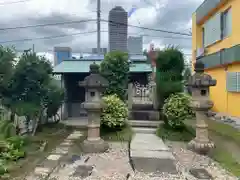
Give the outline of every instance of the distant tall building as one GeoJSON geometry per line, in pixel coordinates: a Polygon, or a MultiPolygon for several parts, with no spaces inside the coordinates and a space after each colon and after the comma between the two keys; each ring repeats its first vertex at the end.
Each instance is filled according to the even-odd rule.
{"type": "Polygon", "coordinates": [[[137,37],[129,36],[128,39],[128,53],[131,54],[143,54],[142,45],[143,47],[143,39],[141,35],[141,37],[137,37]]]}
{"type": "Polygon", "coordinates": [[[70,47],[54,47],[54,66],[55,66],[61,63],[64,60],[73,58],[72,57],[72,51],[70,47]]]}
{"type": "Polygon", "coordinates": [[[127,47],[128,27],[128,13],[120,6],[115,6],[109,13],[109,51],[119,50],[120,51],[126,52],[128,51],[127,47]]]}
{"type": "MultiPolygon", "coordinates": [[[[107,52],[107,48],[100,48],[100,53],[102,54],[106,54],[107,52]]],[[[97,54],[98,53],[97,48],[92,48],[92,52],[93,54],[97,54]]]]}

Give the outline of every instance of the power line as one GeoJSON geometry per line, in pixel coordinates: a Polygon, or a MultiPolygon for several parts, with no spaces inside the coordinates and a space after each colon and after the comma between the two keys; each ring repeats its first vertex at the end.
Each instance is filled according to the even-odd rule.
{"type": "Polygon", "coordinates": [[[0,3],[0,6],[7,5],[20,3],[25,2],[32,1],[34,0],[20,0],[18,1],[6,2],[0,3]]]}
{"type": "Polygon", "coordinates": [[[42,24],[33,25],[21,26],[12,27],[4,28],[0,28],[0,31],[12,30],[19,29],[24,29],[31,28],[42,27],[49,26],[62,25],[69,24],[82,23],[87,22],[96,21],[96,19],[88,19],[86,20],[75,21],[61,22],[52,23],[42,24]]]}
{"type": "Polygon", "coordinates": [[[55,36],[42,37],[34,38],[21,39],[15,40],[4,41],[0,42],[0,44],[2,44],[14,42],[22,42],[26,41],[39,40],[52,39],[59,38],[63,37],[72,36],[83,34],[89,34],[98,32],[96,30],[94,31],[82,32],[70,34],[59,35],[55,36]]]}
{"type": "MultiPolygon", "coordinates": [[[[60,22],[55,23],[41,24],[33,25],[21,26],[5,28],[0,28],[0,31],[12,30],[19,29],[33,28],[40,27],[50,26],[59,25],[71,24],[80,23],[95,21],[97,20],[95,19],[89,19],[85,20],[76,21],[60,22]]],[[[171,31],[159,29],[150,28],[141,26],[139,26],[128,24],[112,21],[102,19],[101,21],[105,22],[109,22],[114,24],[123,25],[130,27],[132,27],[142,29],[149,30],[153,31],[166,33],[179,35],[188,36],[189,36],[190,38],[191,34],[184,33],[171,31]]]]}
{"type": "MultiPolygon", "coordinates": [[[[179,37],[175,36],[162,36],[152,35],[146,34],[142,34],[137,36],[149,37],[153,37],[167,39],[178,39],[191,40],[191,37],[181,37],[177,36],[179,37]]],[[[134,33],[129,33],[126,35],[135,36],[138,34],[134,33]]],[[[125,34],[127,33],[116,32],[116,34],[125,34]]],[[[103,32],[110,32],[106,30],[102,30],[104,31],[100,31],[103,32]]]]}
{"type": "MultiPolygon", "coordinates": [[[[12,40],[4,41],[0,42],[0,44],[3,44],[15,42],[20,42],[36,40],[41,40],[52,39],[65,37],[72,36],[87,34],[95,33],[98,31],[96,30],[93,31],[81,32],[77,33],[67,34],[65,34],[53,36],[40,37],[34,38],[30,38],[22,39],[12,40]]],[[[179,37],[163,36],[153,36],[146,34],[145,35],[141,35],[141,36],[146,37],[150,37],[171,39],[185,39],[190,40],[190,38],[183,37],[179,37]]],[[[104,33],[109,32],[107,31],[100,31],[104,33]]],[[[127,34],[125,33],[116,33],[119,34],[127,34]]],[[[137,35],[135,34],[128,34],[131,35],[137,35]]]]}
{"type": "Polygon", "coordinates": [[[148,30],[160,32],[172,34],[174,34],[188,36],[192,36],[191,34],[179,32],[170,31],[166,30],[158,29],[151,28],[140,26],[132,25],[124,23],[116,22],[108,20],[106,20],[102,19],[103,22],[109,22],[114,24],[123,25],[130,27],[134,27],[136,28],[148,30]]]}

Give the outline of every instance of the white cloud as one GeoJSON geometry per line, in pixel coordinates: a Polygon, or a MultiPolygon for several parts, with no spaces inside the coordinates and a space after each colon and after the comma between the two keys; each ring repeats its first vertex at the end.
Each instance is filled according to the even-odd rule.
{"type": "MultiPolygon", "coordinates": [[[[61,22],[82,20],[85,19],[96,19],[96,0],[43,0],[30,0],[25,2],[5,5],[0,5],[1,14],[0,19],[0,28],[38,24],[61,22]]],[[[191,28],[191,15],[203,0],[186,0],[182,1],[170,0],[101,0],[101,14],[103,19],[107,19],[109,10],[117,5],[123,6],[128,11],[135,5],[138,9],[129,19],[129,24],[141,26],[158,29],[163,29],[173,31],[179,31],[187,33],[189,28],[191,28]]],[[[40,27],[38,28],[18,29],[14,30],[1,31],[0,36],[1,42],[6,41],[20,39],[32,39],[42,37],[56,36],[64,34],[67,35],[74,33],[91,31],[96,29],[96,22],[90,22],[88,23],[79,23],[64,25],[40,27]]],[[[53,59],[53,55],[51,54],[54,46],[67,46],[72,47],[74,51],[89,51],[91,47],[96,47],[96,33],[94,34],[89,34],[50,39],[29,41],[24,41],[17,43],[7,43],[3,45],[10,45],[15,44],[16,49],[22,50],[31,47],[34,42],[36,51],[45,53],[48,58],[53,59]]],[[[144,37],[144,43],[143,48],[148,48],[149,43],[152,41],[156,44],[156,47],[163,47],[168,44],[173,44],[178,45],[187,52],[191,50],[191,40],[181,39],[160,38],[167,36],[174,36],[169,34],[129,27],[129,34],[135,34],[136,35],[145,34],[155,36],[153,37],[144,37]]],[[[108,47],[108,34],[105,32],[101,32],[101,47],[108,47]]],[[[101,29],[107,31],[108,27],[107,23],[101,22],[101,29]]],[[[2,0],[0,3],[9,3],[8,0],[2,0]]]]}

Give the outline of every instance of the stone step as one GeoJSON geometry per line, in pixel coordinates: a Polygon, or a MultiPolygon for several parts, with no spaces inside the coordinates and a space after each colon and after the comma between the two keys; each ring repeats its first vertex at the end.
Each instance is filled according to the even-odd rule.
{"type": "Polygon", "coordinates": [[[148,173],[167,173],[176,174],[177,172],[176,168],[175,159],[172,153],[169,149],[160,138],[153,134],[148,134],[136,133],[131,142],[130,149],[130,155],[134,168],[138,171],[142,171],[148,173]]]}
{"type": "Polygon", "coordinates": [[[133,104],[132,107],[133,110],[154,110],[153,105],[154,104],[133,104]]]}
{"type": "Polygon", "coordinates": [[[149,110],[131,110],[129,113],[129,119],[140,120],[149,120],[156,121],[160,120],[160,115],[159,111],[149,110]]]}
{"type": "Polygon", "coordinates": [[[156,121],[142,120],[129,120],[129,124],[133,127],[151,127],[156,128],[162,123],[164,122],[162,121],[156,121]]]}
{"type": "Polygon", "coordinates": [[[152,128],[140,127],[133,127],[133,131],[136,133],[149,134],[155,134],[157,129],[156,128],[152,128]]]}

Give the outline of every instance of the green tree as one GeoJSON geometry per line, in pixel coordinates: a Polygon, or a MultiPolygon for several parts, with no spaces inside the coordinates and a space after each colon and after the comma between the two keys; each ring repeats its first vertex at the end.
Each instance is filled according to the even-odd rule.
{"type": "Polygon", "coordinates": [[[0,92],[1,96],[4,96],[7,91],[9,85],[8,84],[12,76],[13,71],[14,67],[14,64],[16,55],[15,51],[13,47],[6,47],[0,46],[0,92]]]}
{"type": "Polygon", "coordinates": [[[107,95],[116,94],[121,100],[125,100],[126,98],[126,91],[128,82],[129,66],[128,58],[128,54],[123,52],[117,51],[112,51],[114,52],[107,53],[105,56],[104,60],[101,62],[100,67],[101,74],[109,81],[109,86],[106,90],[105,94],[107,95]]]}
{"type": "Polygon", "coordinates": [[[51,79],[50,76],[52,73],[52,68],[50,63],[45,57],[37,56],[36,53],[30,53],[26,53],[22,54],[15,68],[11,81],[10,85],[8,89],[11,94],[11,97],[7,98],[7,102],[6,100],[4,104],[8,104],[14,112],[21,116],[25,116],[27,120],[26,123],[26,127],[28,127],[29,120],[33,120],[35,125],[36,124],[42,111],[46,105],[46,98],[48,91],[48,85],[51,79]]]}
{"type": "MultiPolygon", "coordinates": [[[[1,103],[2,105],[3,101],[8,101],[8,98],[11,97],[11,93],[9,90],[9,88],[11,80],[14,70],[14,64],[16,56],[16,53],[14,47],[6,47],[0,46],[0,93],[1,103]]],[[[13,121],[14,119],[14,114],[12,111],[10,120],[13,121]]],[[[6,104],[5,107],[6,108],[9,110],[11,110],[9,105],[6,104]]]]}
{"type": "Polygon", "coordinates": [[[164,102],[164,100],[168,98],[172,93],[182,92],[183,90],[183,80],[184,60],[184,56],[182,52],[176,47],[172,46],[168,46],[168,47],[158,53],[156,64],[157,68],[156,77],[157,89],[159,96],[160,106],[162,106],[164,102]]]}
{"type": "Polygon", "coordinates": [[[51,118],[56,115],[59,109],[63,102],[64,98],[64,90],[57,86],[58,85],[54,82],[57,80],[53,79],[52,80],[50,83],[49,82],[47,94],[45,100],[46,98],[46,106],[47,114],[47,118],[51,118]]]}
{"type": "Polygon", "coordinates": [[[188,80],[191,75],[191,70],[188,66],[187,68],[185,68],[183,77],[185,81],[189,81],[188,80]]]}

